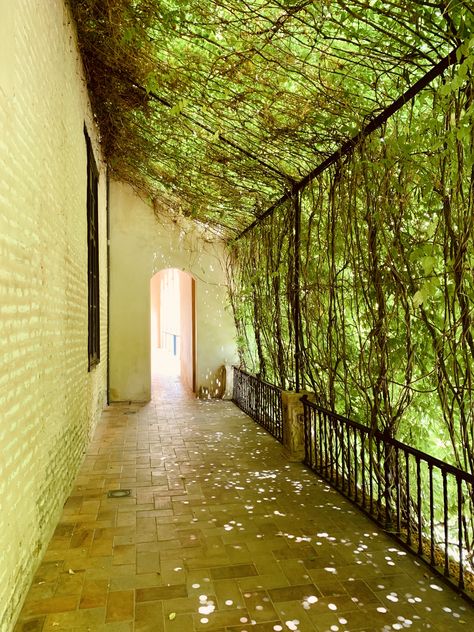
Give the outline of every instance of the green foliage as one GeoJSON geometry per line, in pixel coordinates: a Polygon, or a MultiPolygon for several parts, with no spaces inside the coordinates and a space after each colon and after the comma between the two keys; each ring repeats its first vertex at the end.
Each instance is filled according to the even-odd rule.
{"type": "MultiPolygon", "coordinates": [[[[127,181],[151,196],[160,212],[194,217],[216,237],[232,238],[285,191],[293,179],[297,180],[362,127],[368,118],[388,104],[467,35],[473,23],[469,0],[439,6],[416,0],[385,3],[362,0],[327,0],[320,2],[213,0],[69,0],[78,26],[78,34],[95,109],[101,128],[104,149],[112,165],[112,176],[127,181]]],[[[459,127],[459,134],[468,134],[468,125],[459,127]]],[[[461,73],[473,70],[466,62],[461,73]]],[[[457,77],[450,89],[464,77],[457,77]]]]}
{"type": "MultiPolygon", "coordinates": [[[[474,51],[464,48],[465,59],[442,80],[434,83],[412,104],[404,108],[355,150],[351,158],[324,173],[302,193],[301,279],[300,283],[302,368],[304,385],[315,393],[321,405],[358,419],[473,473],[474,467],[473,313],[474,309],[473,241],[474,217],[473,132],[474,126],[472,62],[474,51]]],[[[233,290],[236,303],[242,291],[259,305],[239,312],[241,330],[262,339],[262,352],[255,345],[242,350],[245,363],[282,386],[294,385],[294,301],[292,211],[288,204],[238,243],[239,280],[233,290]],[[283,332],[284,362],[283,369],[274,346],[283,332]],[[279,281],[276,292],[270,283],[276,274],[279,281]]]]}

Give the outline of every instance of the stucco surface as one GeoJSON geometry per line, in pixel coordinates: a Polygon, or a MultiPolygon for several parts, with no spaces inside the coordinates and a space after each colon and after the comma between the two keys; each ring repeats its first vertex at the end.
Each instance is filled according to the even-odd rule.
{"type": "Polygon", "coordinates": [[[196,283],[196,392],[202,387],[209,389],[211,396],[218,388],[221,365],[236,361],[235,328],[228,302],[225,275],[222,263],[223,252],[220,245],[206,243],[189,223],[181,225],[163,218],[158,221],[152,209],[127,184],[112,182],[110,186],[110,259],[111,263],[110,290],[110,395],[112,401],[149,401],[151,387],[150,362],[150,280],[155,273],[168,268],[176,268],[192,275],[196,283]]]}

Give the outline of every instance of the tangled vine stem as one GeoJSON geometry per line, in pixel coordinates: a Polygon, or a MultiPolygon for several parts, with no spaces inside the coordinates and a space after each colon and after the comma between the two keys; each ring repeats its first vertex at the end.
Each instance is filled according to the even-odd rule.
{"type": "Polygon", "coordinates": [[[356,0],[313,2],[270,0],[211,0],[205,3],[192,0],[69,0],[78,28],[79,39],[95,109],[112,175],[128,182],[149,196],[161,213],[192,216],[221,238],[232,239],[297,182],[340,147],[469,35],[473,16],[470,0],[428,5],[420,0],[397,0],[387,3],[356,0]]]}
{"type": "Polygon", "coordinates": [[[232,292],[240,332],[245,331],[246,347],[241,350],[247,366],[287,389],[297,382],[293,357],[296,338],[301,341],[302,384],[313,391],[321,405],[368,422],[374,427],[417,446],[429,444],[431,450],[466,471],[474,472],[473,310],[474,288],[473,229],[474,223],[473,52],[445,78],[426,88],[409,107],[401,110],[357,147],[351,156],[322,173],[302,191],[300,299],[301,323],[295,333],[292,313],[294,284],[293,231],[287,231],[294,223],[291,206],[286,204],[231,247],[238,276],[232,292]],[[266,346],[255,355],[252,339],[265,333],[266,346]],[[283,368],[276,345],[282,334],[287,362],[283,368]],[[259,302],[258,310],[247,308],[255,299],[259,302]],[[251,257],[252,270],[246,266],[251,257]]]}

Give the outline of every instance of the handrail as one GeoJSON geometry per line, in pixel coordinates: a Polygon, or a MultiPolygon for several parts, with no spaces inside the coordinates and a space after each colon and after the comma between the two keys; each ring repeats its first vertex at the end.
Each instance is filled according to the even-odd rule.
{"type": "Polygon", "coordinates": [[[360,142],[380,127],[396,112],[400,109],[452,65],[463,60],[459,53],[460,45],[458,45],[411,86],[400,96],[381,112],[372,118],[366,126],[345,142],[335,151],[299,181],[294,183],[287,191],[264,212],[260,214],[233,239],[235,243],[251,231],[265,219],[270,216],[283,204],[288,201],[307,186],[318,176],[331,166],[353,151],[360,142]]]}
{"type": "MultiPolygon", "coordinates": [[[[466,590],[466,582],[470,588],[474,585],[474,475],[404,443],[377,429],[373,429],[310,401],[307,395],[303,395],[305,464],[346,497],[406,548],[421,558],[439,575],[451,584],[470,601],[474,600],[473,594],[466,590]],[[458,578],[454,585],[453,575],[458,578]]],[[[282,389],[234,366],[233,402],[280,441],[283,441],[282,389]]]]}
{"type": "Polygon", "coordinates": [[[433,456],[428,454],[385,434],[378,430],[373,430],[369,427],[327,409],[310,401],[307,395],[303,395],[300,400],[306,405],[345,423],[351,427],[363,431],[368,432],[373,436],[393,446],[408,452],[414,456],[419,457],[425,461],[444,469],[447,472],[461,478],[474,486],[474,475],[471,474],[433,456]]]}
{"type": "Polygon", "coordinates": [[[277,386],[259,377],[254,375],[243,369],[242,368],[233,366],[233,369],[246,376],[259,381],[260,383],[265,385],[273,389],[275,389],[280,391],[281,389],[277,386]]]}
{"type": "Polygon", "coordinates": [[[234,403],[272,435],[281,442],[283,441],[283,415],[281,395],[281,391],[278,387],[251,374],[244,370],[234,366],[233,395],[233,399],[234,403]]]}
{"type": "Polygon", "coordinates": [[[304,412],[305,464],[356,505],[405,547],[423,559],[440,576],[453,584],[453,575],[457,576],[456,588],[472,602],[474,596],[466,591],[466,579],[471,589],[474,584],[474,569],[472,558],[474,547],[474,476],[454,466],[404,443],[378,430],[366,426],[311,402],[306,395],[301,398],[304,412]]]}

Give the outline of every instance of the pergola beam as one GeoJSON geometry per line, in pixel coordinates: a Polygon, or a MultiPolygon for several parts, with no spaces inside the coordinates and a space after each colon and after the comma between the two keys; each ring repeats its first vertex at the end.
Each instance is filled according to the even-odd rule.
{"type": "MultiPolygon", "coordinates": [[[[288,174],[282,172],[254,154],[239,145],[222,134],[214,130],[194,117],[181,110],[179,115],[215,137],[216,139],[240,153],[244,155],[251,160],[259,164],[267,170],[290,183],[295,183],[295,179],[288,174]]],[[[145,92],[157,102],[170,109],[174,107],[172,103],[161,97],[153,91],[147,91],[144,87],[134,83],[136,87],[145,92]]]]}
{"type": "Polygon", "coordinates": [[[380,127],[396,112],[412,99],[450,66],[459,61],[457,56],[460,45],[453,50],[414,84],[409,88],[397,99],[369,122],[365,127],[299,181],[294,184],[289,190],[263,213],[257,216],[255,220],[238,234],[234,241],[238,240],[246,235],[264,220],[274,213],[276,209],[299,193],[319,175],[331,166],[353,151],[360,142],[380,127]]]}

